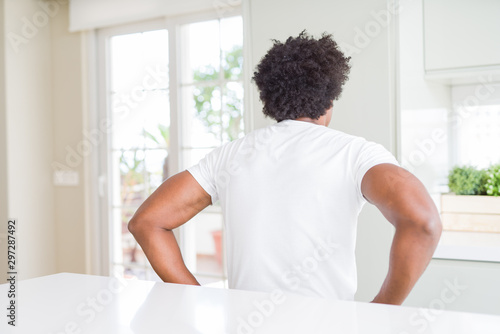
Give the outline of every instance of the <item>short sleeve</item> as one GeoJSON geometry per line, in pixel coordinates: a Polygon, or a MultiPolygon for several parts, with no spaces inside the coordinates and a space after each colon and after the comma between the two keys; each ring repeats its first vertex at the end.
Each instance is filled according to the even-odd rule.
{"type": "Polygon", "coordinates": [[[393,164],[399,166],[399,164],[395,157],[383,146],[379,144],[362,139],[361,145],[356,157],[353,170],[353,175],[355,183],[357,188],[358,194],[362,200],[365,200],[361,190],[361,184],[364,176],[368,170],[375,166],[380,164],[387,163],[393,164]]]}
{"type": "Polygon", "coordinates": [[[218,200],[218,194],[216,184],[216,164],[218,160],[219,149],[216,149],[206,155],[199,163],[186,169],[195,179],[200,185],[211,197],[212,205],[218,200]]]}

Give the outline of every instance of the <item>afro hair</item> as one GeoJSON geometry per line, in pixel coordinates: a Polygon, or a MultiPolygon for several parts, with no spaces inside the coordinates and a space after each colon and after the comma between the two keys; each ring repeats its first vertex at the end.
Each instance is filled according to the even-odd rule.
{"type": "Polygon", "coordinates": [[[347,80],[350,69],[350,57],[345,57],[333,39],[331,34],[323,33],[320,39],[314,39],[305,30],[296,37],[290,37],[283,43],[273,39],[274,44],[257,66],[253,79],[260,91],[260,98],[264,105],[263,111],[265,115],[274,119],[279,122],[283,120],[304,117],[318,119],[332,107],[333,101],[339,98],[342,91],[342,87],[347,80]]]}

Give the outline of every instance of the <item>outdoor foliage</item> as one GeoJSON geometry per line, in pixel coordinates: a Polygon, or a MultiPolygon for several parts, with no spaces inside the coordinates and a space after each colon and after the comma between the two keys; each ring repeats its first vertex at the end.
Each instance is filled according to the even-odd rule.
{"type": "Polygon", "coordinates": [[[132,151],[122,151],[120,158],[120,169],[122,181],[121,196],[121,200],[124,206],[130,206],[139,204],[143,201],[142,195],[142,191],[144,187],[144,176],[143,172],[144,166],[144,158],[138,150],[134,150],[132,151]]]}
{"type": "Polygon", "coordinates": [[[159,135],[157,134],[152,133],[146,130],[144,131],[145,137],[150,139],[160,147],[169,148],[170,138],[170,131],[169,127],[163,124],[158,124],[157,128],[158,130],[159,135]]]}
{"type": "MultiPolygon", "coordinates": [[[[236,90],[231,88],[230,80],[236,81],[241,79],[243,58],[241,45],[222,55],[220,69],[209,65],[195,69],[193,75],[193,81],[200,84],[194,87],[193,95],[195,111],[195,115],[211,134],[226,141],[231,141],[238,138],[242,132],[242,117],[243,103],[236,90]],[[222,88],[214,83],[219,79],[228,80],[222,88]]],[[[128,255],[132,263],[138,262],[138,245],[127,231],[127,223],[133,214],[134,210],[129,208],[136,207],[142,203],[147,195],[144,191],[151,174],[146,168],[144,150],[126,150],[121,152],[119,163],[121,182],[120,196],[124,208],[122,212],[122,229],[126,236],[122,241],[124,245],[124,250],[128,255]]],[[[144,136],[147,141],[157,147],[168,150],[170,146],[170,128],[164,124],[158,124],[157,128],[150,131],[144,130],[144,136]]],[[[168,151],[163,166],[163,181],[169,176],[168,167],[168,151]]]]}
{"type": "MultiPolygon", "coordinates": [[[[195,104],[196,116],[202,123],[207,128],[208,132],[213,134],[217,137],[223,135],[225,140],[231,141],[238,138],[240,132],[242,117],[242,101],[237,96],[236,91],[225,88],[222,93],[218,86],[202,84],[194,88],[193,98],[195,104]],[[222,114],[217,101],[222,96],[223,101],[222,114]]],[[[227,80],[233,80],[241,78],[242,63],[243,59],[241,45],[224,55],[222,63],[222,73],[217,69],[210,65],[199,68],[194,71],[194,81],[199,82],[214,81],[222,77],[227,80]]]]}

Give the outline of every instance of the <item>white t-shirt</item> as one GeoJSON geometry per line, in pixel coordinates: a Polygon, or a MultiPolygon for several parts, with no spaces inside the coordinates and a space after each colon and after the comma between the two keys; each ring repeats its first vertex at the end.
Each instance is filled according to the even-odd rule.
{"type": "Polygon", "coordinates": [[[228,282],[230,288],[271,292],[277,289],[298,294],[346,300],[353,300],[357,287],[355,249],[357,217],[362,207],[366,202],[361,191],[361,182],[364,175],[371,167],[383,163],[398,164],[394,156],[381,145],[316,124],[293,120],[287,120],[254,131],[244,137],[215,149],[196,165],[187,169],[212,198],[212,204],[219,200],[224,218],[227,256],[228,282]]]}

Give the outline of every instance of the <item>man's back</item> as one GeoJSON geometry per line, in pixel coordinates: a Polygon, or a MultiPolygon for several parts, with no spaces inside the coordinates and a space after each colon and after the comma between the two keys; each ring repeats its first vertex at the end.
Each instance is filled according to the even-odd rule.
{"type": "Polygon", "coordinates": [[[356,289],[356,271],[354,254],[357,216],[365,200],[376,206],[396,229],[391,248],[388,274],[373,302],[399,304],[403,302],[427,266],[438,243],[442,227],[437,209],[423,184],[410,173],[398,166],[394,157],[381,146],[328,128],[332,117],[334,101],[339,98],[350,71],[349,57],[345,57],[331,35],[325,33],[317,40],[304,31],[297,37],[290,37],[283,43],[276,41],[257,66],[253,79],[259,90],[264,114],[277,121],[276,125],[257,130],[240,139],[214,150],[196,165],[169,178],[143,203],[129,223],[129,229],[143,249],[155,272],[166,282],[200,285],[197,279],[186,267],[173,231],[219,199],[225,217],[229,284],[233,288],[267,291],[278,289],[309,295],[352,300],[356,289]]]}
{"type": "Polygon", "coordinates": [[[354,255],[357,217],[365,201],[360,190],[361,180],[368,169],[379,163],[397,163],[393,156],[381,146],[310,122],[287,120],[253,132],[245,137],[215,150],[198,164],[187,169],[212,197],[212,203],[219,199],[224,216],[226,237],[228,276],[230,288],[264,291],[271,291],[277,288],[306,295],[352,300],[356,289],[356,268],[354,255]]]}

